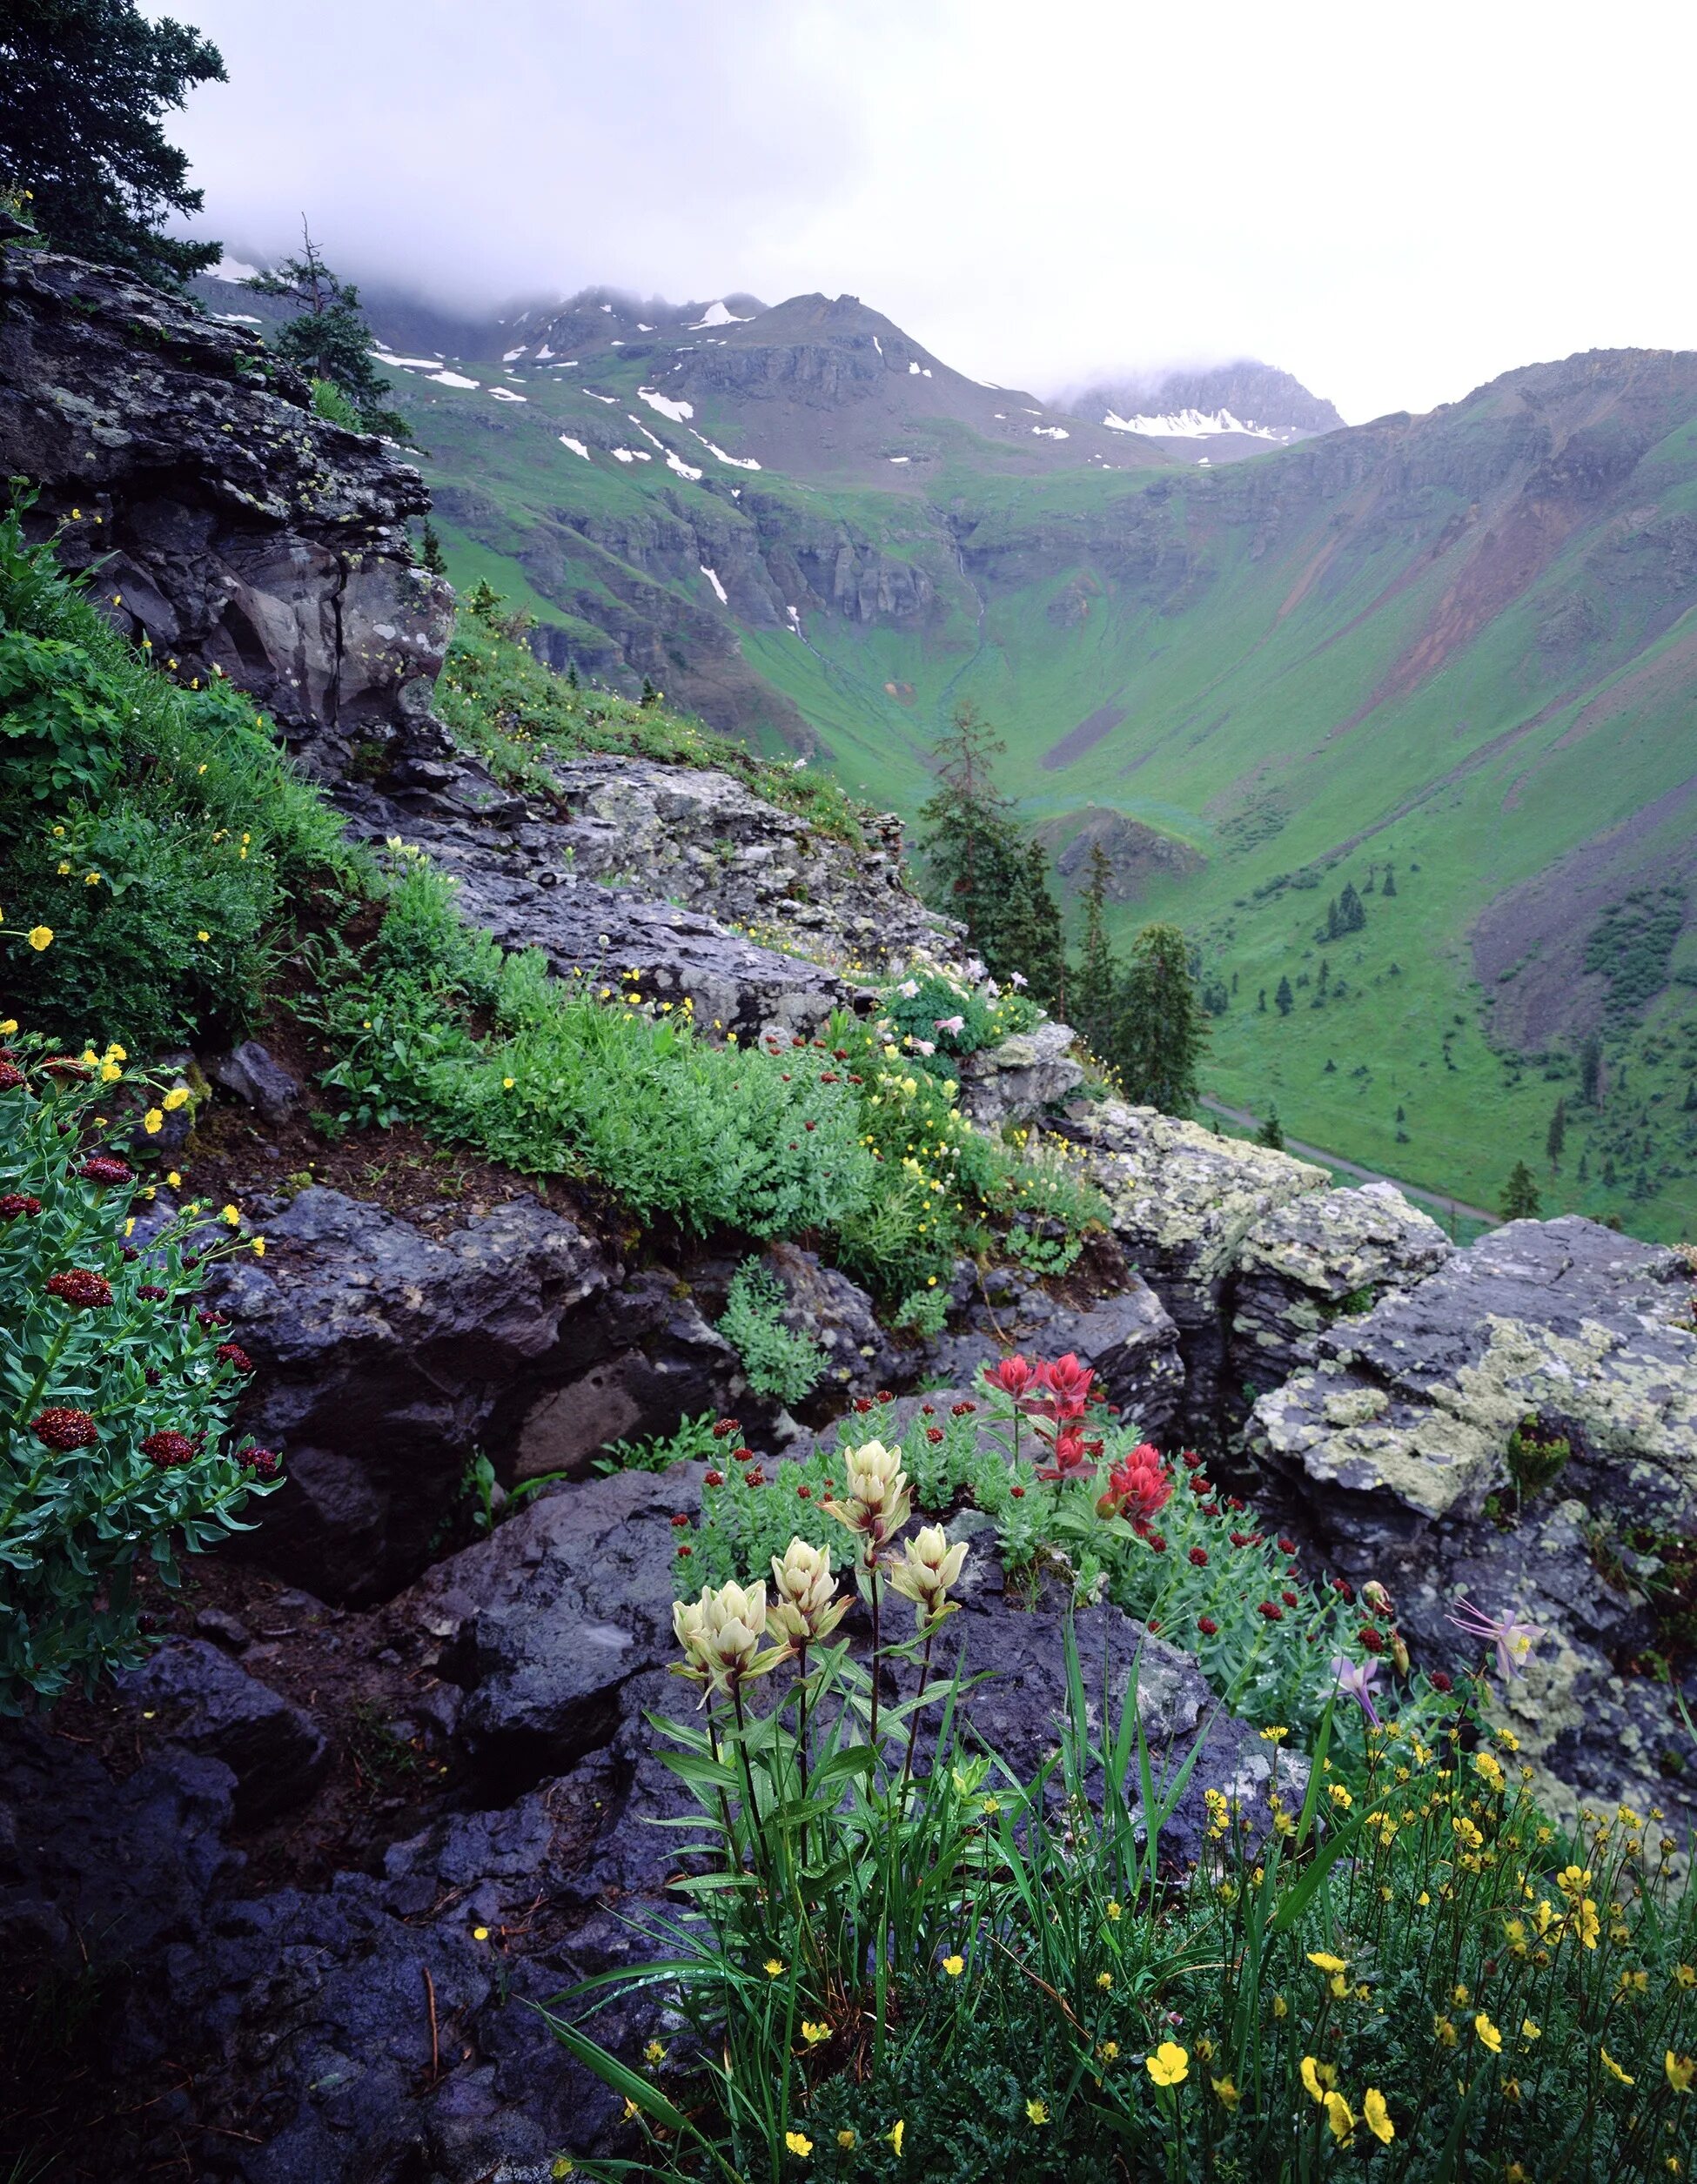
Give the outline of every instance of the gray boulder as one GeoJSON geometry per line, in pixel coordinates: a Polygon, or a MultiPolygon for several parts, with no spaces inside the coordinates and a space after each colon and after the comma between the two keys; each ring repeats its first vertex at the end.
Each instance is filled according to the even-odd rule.
{"type": "Polygon", "coordinates": [[[248,1040],[211,1065],[210,1074],[215,1081],[254,1109],[268,1122],[282,1122],[303,1096],[304,1088],[299,1079],[277,1061],[262,1044],[248,1040]]]}
{"type": "Polygon", "coordinates": [[[959,1074],[961,1110],[975,1123],[994,1133],[1008,1124],[1029,1124],[1044,1111],[1067,1100],[1083,1082],[1084,1070],[1071,1051],[1077,1036],[1068,1025],[1046,1018],[1030,1029],[963,1058],[959,1074]]]}
{"type": "Polygon", "coordinates": [[[141,1667],[119,1677],[120,1686],[139,1708],[148,1708],[164,1725],[154,1732],[199,1758],[221,1761],[235,1778],[234,1814],[244,1826],[261,1823],[306,1801],[323,1776],[328,1756],[326,1739],[315,1722],[208,1642],[196,1638],[161,1646],[141,1667]]]}

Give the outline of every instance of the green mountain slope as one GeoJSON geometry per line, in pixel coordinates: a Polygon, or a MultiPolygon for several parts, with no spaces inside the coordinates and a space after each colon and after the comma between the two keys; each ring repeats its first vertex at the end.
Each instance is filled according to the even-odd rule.
{"type": "Polygon", "coordinates": [[[1063,854],[1087,826],[1110,825],[1123,925],[1172,915],[1195,935],[1227,1006],[1217,1022],[1209,1088],[1325,1147],[1489,1206],[1516,1157],[1539,1170],[1546,1209],[1613,1214],[1652,1236],[1697,1227],[1697,355],[1605,352],[1515,372],[1426,417],[1394,416],[1221,468],[1179,462],[1154,445],[961,378],[855,299],[798,298],[768,312],[746,299],[661,320],[600,295],[487,331],[480,354],[396,365],[397,397],[419,433],[455,575],[483,575],[538,617],[545,656],[634,692],[643,675],[715,725],[831,767],[852,790],[909,810],[926,791],[928,747],[958,699],[973,697],[1008,738],[1008,782],[1063,854]],[[1325,944],[1327,903],[1350,881],[1366,907],[1361,928],[1325,944]],[[1588,1033],[1604,1042],[1600,1107],[1582,1099],[1577,1055],[1588,1033]],[[1555,1100],[1566,1100],[1567,1140],[1553,1170],[1543,1150],[1555,1100]]]}

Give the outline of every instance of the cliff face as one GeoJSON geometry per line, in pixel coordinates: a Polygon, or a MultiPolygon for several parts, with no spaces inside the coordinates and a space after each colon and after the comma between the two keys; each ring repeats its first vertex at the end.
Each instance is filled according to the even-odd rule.
{"type": "Polygon", "coordinates": [[[356,742],[391,727],[408,684],[433,685],[450,633],[453,600],[446,586],[413,566],[405,526],[428,505],[419,473],[376,438],[345,431],[314,415],[306,383],[245,330],[215,325],[180,303],[107,270],[13,242],[0,249],[0,464],[38,489],[30,529],[62,528],[62,557],[70,566],[99,567],[109,613],[184,680],[223,674],[255,696],[314,771],[337,772],[356,742]]]}

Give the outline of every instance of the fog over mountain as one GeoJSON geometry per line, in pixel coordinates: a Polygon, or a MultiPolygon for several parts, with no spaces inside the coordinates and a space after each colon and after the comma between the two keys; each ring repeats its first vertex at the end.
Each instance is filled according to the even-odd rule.
{"type": "Polygon", "coordinates": [[[1097,0],[1075,0],[1038,19],[1008,0],[749,0],[714,11],[675,0],[511,0],[473,12],[435,0],[369,0],[352,11],[310,0],[278,10],[208,0],[184,10],[223,47],[231,81],[195,93],[178,130],[207,196],[205,227],[244,257],[286,249],[305,209],[334,263],[481,312],[516,295],[562,297],[600,280],[667,295],[855,293],[976,376],[1050,391],[1117,383],[1171,365],[1267,358],[1355,420],[1453,399],[1505,369],[1593,346],[1697,344],[1697,294],[1670,275],[1686,254],[1683,90],[1694,39],[1690,18],[1629,0],[1603,39],[1553,37],[1549,10],[1510,0],[1482,12],[1452,1],[1372,17],[1328,0],[1287,21],[1224,0],[1197,34],[1097,0]]]}

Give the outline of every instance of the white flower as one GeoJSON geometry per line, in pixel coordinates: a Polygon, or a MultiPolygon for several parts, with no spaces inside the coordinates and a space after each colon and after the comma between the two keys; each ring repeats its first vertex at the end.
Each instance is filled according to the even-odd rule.
{"type": "Polygon", "coordinates": [[[900,983],[896,989],[904,998],[910,999],[916,998],[919,990],[918,983],[910,978],[900,983]]]}
{"type": "Polygon", "coordinates": [[[1016,971],[1010,975],[1010,982],[1016,989],[1023,989],[1027,986],[1028,981],[1024,975],[1016,971]]]}

